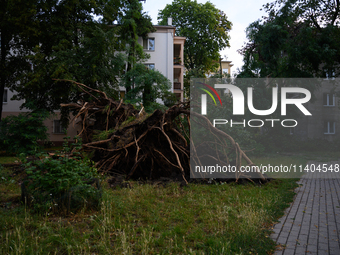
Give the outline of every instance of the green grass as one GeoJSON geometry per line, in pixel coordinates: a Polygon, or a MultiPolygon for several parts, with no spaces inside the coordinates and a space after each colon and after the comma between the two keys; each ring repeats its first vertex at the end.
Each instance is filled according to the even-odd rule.
{"type": "Polygon", "coordinates": [[[0,164],[5,164],[16,163],[20,162],[19,158],[11,156],[0,156],[0,164]]]}
{"type": "Polygon", "coordinates": [[[66,218],[53,215],[39,215],[31,213],[29,209],[19,204],[20,189],[17,183],[13,183],[13,177],[0,181],[1,193],[10,192],[11,196],[0,196],[0,254],[266,254],[275,248],[275,243],[269,238],[271,225],[282,215],[284,210],[292,200],[294,195],[295,181],[290,179],[272,181],[264,186],[228,184],[211,185],[193,184],[183,188],[173,182],[165,187],[153,185],[142,185],[132,182],[130,190],[126,188],[113,190],[104,185],[104,195],[100,212],[83,212],[66,218]]]}
{"type": "Polygon", "coordinates": [[[339,160],[340,156],[340,151],[322,151],[320,152],[308,152],[297,154],[299,156],[308,160],[315,160],[321,162],[335,161],[339,160]]]}
{"type": "MultiPolygon", "coordinates": [[[[131,189],[125,188],[112,189],[103,183],[104,194],[100,211],[84,211],[68,217],[61,217],[57,215],[40,215],[32,213],[29,209],[20,204],[20,189],[19,182],[22,177],[19,173],[14,176],[10,169],[2,168],[0,172],[0,254],[269,254],[273,252],[276,244],[269,238],[271,228],[283,214],[284,209],[288,207],[294,196],[294,188],[297,187],[296,179],[285,178],[290,177],[298,178],[298,175],[289,175],[260,186],[249,184],[244,185],[232,184],[216,184],[210,185],[190,184],[184,188],[175,183],[171,183],[164,187],[155,185],[142,185],[135,182],[130,183],[131,189]]],[[[285,165],[305,165],[307,161],[316,159],[323,161],[337,159],[337,154],[321,153],[307,154],[302,153],[294,155],[280,154],[275,154],[264,157],[251,157],[252,161],[256,164],[270,164],[274,166],[285,165]]]]}

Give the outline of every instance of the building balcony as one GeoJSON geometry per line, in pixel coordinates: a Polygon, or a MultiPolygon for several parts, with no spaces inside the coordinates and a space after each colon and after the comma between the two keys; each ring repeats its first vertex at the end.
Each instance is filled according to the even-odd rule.
{"type": "Polygon", "coordinates": [[[181,87],[181,82],[174,82],[173,84],[173,88],[179,90],[183,89],[181,87]]]}
{"type": "Polygon", "coordinates": [[[181,65],[182,63],[181,59],[178,55],[177,57],[174,57],[174,65],[181,65]]]}

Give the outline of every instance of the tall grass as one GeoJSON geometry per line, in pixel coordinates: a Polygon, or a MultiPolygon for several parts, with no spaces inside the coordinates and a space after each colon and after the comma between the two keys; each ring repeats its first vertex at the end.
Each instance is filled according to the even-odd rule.
{"type": "Polygon", "coordinates": [[[274,249],[275,244],[269,237],[271,224],[281,215],[294,195],[293,190],[296,184],[293,180],[276,180],[263,186],[228,184],[205,185],[193,184],[183,188],[174,183],[165,186],[131,184],[134,188],[128,189],[124,188],[115,190],[105,187],[101,209],[97,212],[84,212],[65,218],[52,215],[39,216],[30,212],[28,208],[17,205],[13,207],[0,209],[0,254],[265,254],[274,249]]]}

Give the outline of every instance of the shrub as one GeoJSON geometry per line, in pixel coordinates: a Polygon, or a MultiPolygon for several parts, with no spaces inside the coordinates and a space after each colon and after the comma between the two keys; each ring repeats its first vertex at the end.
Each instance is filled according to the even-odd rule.
{"type": "Polygon", "coordinates": [[[19,153],[33,154],[37,152],[40,148],[40,147],[37,141],[40,140],[45,140],[48,138],[47,133],[47,128],[42,122],[48,117],[48,113],[45,111],[35,111],[30,113],[22,113],[17,116],[12,115],[2,119],[0,123],[0,133],[1,149],[5,150],[9,153],[21,154],[19,153]]]}
{"type": "Polygon", "coordinates": [[[69,156],[70,149],[67,144],[67,139],[65,139],[63,150],[58,156],[51,157],[40,155],[36,155],[32,161],[28,162],[27,158],[23,159],[27,177],[22,186],[22,200],[26,203],[30,205],[36,210],[43,213],[65,213],[75,212],[83,208],[97,209],[100,203],[101,191],[99,184],[99,180],[97,177],[97,172],[88,159],[82,159],[78,156],[69,156]]]}

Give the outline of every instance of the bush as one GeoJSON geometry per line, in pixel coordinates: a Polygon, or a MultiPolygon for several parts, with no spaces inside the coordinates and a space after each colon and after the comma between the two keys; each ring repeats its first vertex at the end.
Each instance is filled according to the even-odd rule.
{"type": "Polygon", "coordinates": [[[48,113],[44,111],[36,111],[29,113],[22,113],[17,116],[12,115],[2,119],[0,123],[0,133],[1,149],[6,151],[8,153],[21,154],[19,153],[33,154],[37,152],[40,148],[40,147],[37,141],[40,140],[45,140],[48,138],[47,133],[47,128],[42,122],[48,117],[48,113]]]}
{"type": "Polygon", "coordinates": [[[54,157],[49,157],[36,154],[34,159],[28,162],[27,157],[23,159],[27,175],[26,179],[22,185],[22,201],[30,205],[36,210],[43,213],[65,213],[75,212],[83,208],[97,209],[100,203],[101,193],[96,169],[92,165],[91,160],[82,159],[78,156],[74,156],[70,157],[69,153],[70,151],[66,138],[63,151],[54,157]]]}

